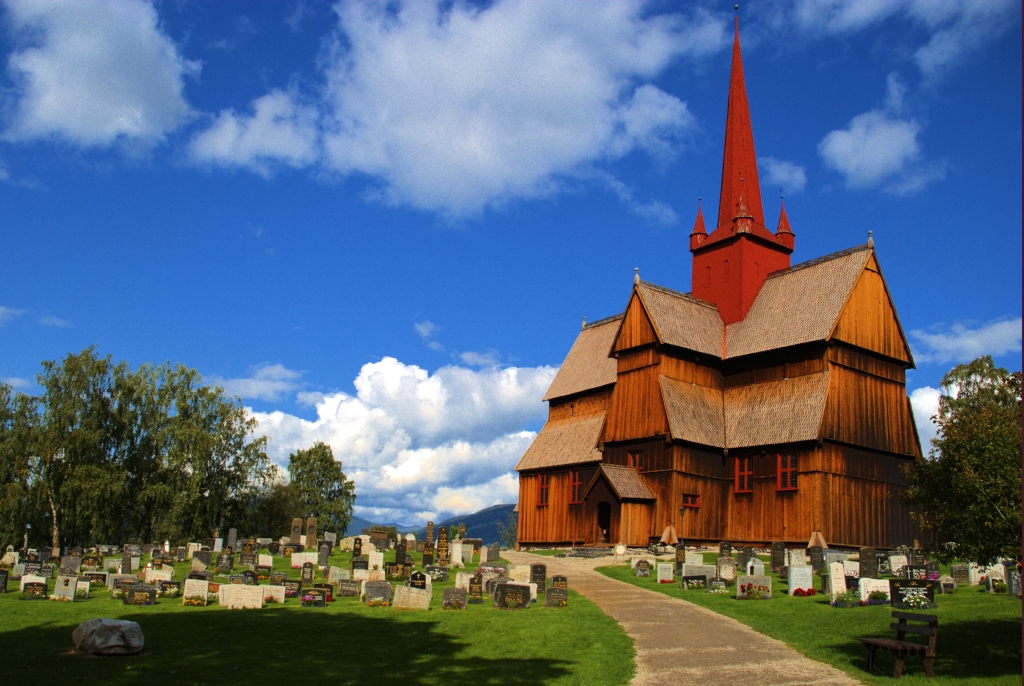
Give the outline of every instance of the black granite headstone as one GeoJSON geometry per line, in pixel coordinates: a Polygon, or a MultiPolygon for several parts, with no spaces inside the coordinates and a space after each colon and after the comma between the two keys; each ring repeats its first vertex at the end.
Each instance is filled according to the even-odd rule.
{"type": "Polygon", "coordinates": [[[566,607],[568,604],[568,590],[555,588],[552,587],[547,591],[545,599],[545,607],[566,607]]]}
{"type": "Polygon", "coordinates": [[[719,557],[726,557],[731,556],[732,552],[732,546],[730,541],[724,541],[720,543],[719,553],[719,557]]]}
{"type": "Polygon", "coordinates": [[[525,609],[529,607],[531,603],[531,593],[529,585],[510,583],[501,583],[496,586],[494,605],[495,607],[512,609],[525,609]]]}
{"type": "Polygon", "coordinates": [[[154,605],[156,601],[157,591],[155,587],[145,584],[135,584],[130,586],[126,589],[123,604],[128,605],[154,605]]]}
{"type": "Polygon", "coordinates": [[[825,568],[825,561],[824,548],[821,546],[812,546],[808,549],[810,556],[813,571],[816,572],[825,568]]]}
{"type": "Polygon", "coordinates": [[[468,602],[475,604],[482,603],[483,601],[483,583],[481,574],[476,574],[469,580],[468,598],[468,602]]]}
{"type": "Polygon", "coordinates": [[[322,588],[308,588],[303,591],[302,598],[302,605],[305,607],[314,607],[325,608],[327,604],[327,590],[322,588]]]}
{"type": "Polygon", "coordinates": [[[926,568],[923,564],[919,566],[915,565],[905,565],[903,568],[902,575],[903,579],[918,580],[922,580],[927,579],[928,573],[926,568]]]}
{"type": "Polygon", "coordinates": [[[530,582],[537,584],[538,592],[545,592],[547,576],[546,575],[547,569],[545,564],[539,563],[530,564],[530,582]]]}
{"type": "Polygon", "coordinates": [[[391,584],[385,581],[368,581],[364,583],[364,593],[366,601],[380,600],[391,603],[392,588],[391,584]]]}
{"type": "Polygon", "coordinates": [[[267,547],[268,553],[275,556],[279,555],[281,551],[281,546],[279,542],[273,541],[269,543],[268,542],[267,547]]]}
{"type": "Polygon", "coordinates": [[[445,567],[437,565],[431,565],[426,567],[425,568],[425,572],[432,577],[432,580],[436,582],[444,582],[448,580],[448,569],[445,567]]]}
{"type": "Polygon", "coordinates": [[[707,575],[690,575],[690,576],[681,576],[680,587],[683,590],[707,590],[707,575]]]}
{"type": "Polygon", "coordinates": [[[642,559],[637,562],[635,568],[635,575],[638,577],[650,577],[650,565],[649,561],[642,559]]]}
{"type": "Polygon", "coordinates": [[[354,597],[359,595],[360,587],[361,582],[353,580],[343,579],[338,582],[337,596],[342,597],[354,597]]]}
{"type": "Polygon", "coordinates": [[[278,571],[271,573],[270,577],[272,585],[283,585],[288,578],[287,573],[278,571]]]}
{"type": "Polygon", "coordinates": [[[305,584],[313,582],[314,578],[314,573],[313,564],[309,562],[306,562],[302,564],[300,580],[305,584]]]}
{"type": "Polygon", "coordinates": [[[921,597],[927,602],[928,606],[933,606],[937,581],[918,579],[889,579],[891,602],[893,609],[904,610],[908,609],[917,610],[926,608],[912,601],[907,601],[914,596],[921,597]]]}
{"type": "Polygon", "coordinates": [[[218,554],[215,566],[218,572],[230,572],[234,567],[234,556],[230,554],[218,554]]]}
{"type": "Polygon", "coordinates": [[[433,565],[434,559],[434,554],[428,550],[423,552],[422,559],[422,564],[424,567],[428,566],[433,565]]]}
{"type": "Polygon", "coordinates": [[[860,578],[877,578],[879,572],[877,550],[872,547],[865,547],[860,549],[860,578]]]}
{"type": "Polygon", "coordinates": [[[259,580],[258,575],[255,571],[249,570],[245,570],[240,574],[244,577],[246,585],[258,585],[259,580]]]}
{"type": "Polygon", "coordinates": [[[559,588],[563,589],[568,590],[568,580],[566,576],[562,575],[554,575],[551,579],[551,588],[559,588]]]}
{"type": "Polygon", "coordinates": [[[367,556],[354,556],[351,561],[351,567],[352,571],[361,570],[369,570],[369,561],[367,556]]]}
{"type": "Polygon", "coordinates": [[[47,584],[42,582],[28,582],[24,584],[22,592],[27,598],[34,599],[45,599],[47,596],[47,584]]]}
{"type": "Polygon", "coordinates": [[[409,582],[409,587],[420,589],[426,589],[427,584],[426,582],[427,576],[424,572],[416,571],[410,575],[409,582]]]}
{"type": "Polygon", "coordinates": [[[289,579],[282,582],[285,589],[285,598],[298,598],[302,592],[302,583],[299,581],[289,579]]]}
{"type": "Polygon", "coordinates": [[[466,607],[468,595],[466,589],[444,588],[442,595],[442,609],[449,609],[462,610],[466,607]]]}
{"type": "Polygon", "coordinates": [[[957,584],[967,586],[970,582],[969,565],[965,564],[953,564],[950,569],[951,575],[957,584]]]}
{"type": "Polygon", "coordinates": [[[784,542],[773,542],[771,548],[771,556],[770,561],[771,567],[771,571],[778,572],[782,567],[786,565],[786,547],[784,542]]]}

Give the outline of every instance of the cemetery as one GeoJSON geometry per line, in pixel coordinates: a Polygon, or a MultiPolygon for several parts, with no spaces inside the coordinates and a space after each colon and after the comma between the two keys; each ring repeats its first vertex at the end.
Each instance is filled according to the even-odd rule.
{"type": "Polygon", "coordinates": [[[440,529],[434,545],[367,535],[345,538],[316,532],[313,518],[307,523],[297,519],[292,536],[277,540],[238,537],[236,531],[168,551],[149,545],[66,550],[59,558],[49,549],[8,550],[0,563],[0,619],[6,667],[20,674],[41,674],[58,664],[65,679],[127,684],[149,676],[185,683],[248,683],[252,676],[247,665],[258,665],[261,678],[281,684],[315,664],[315,677],[349,682],[386,675],[415,683],[476,682],[503,673],[522,683],[626,683],[633,671],[633,646],[625,631],[591,602],[571,590],[571,579],[548,575],[544,564],[513,565],[501,558],[500,548],[467,538],[448,540],[448,530],[440,529]],[[130,662],[83,658],[80,651],[106,647],[102,654],[134,655],[130,662]],[[110,635],[122,619],[134,643],[110,646],[110,635]],[[305,547],[305,530],[317,548],[305,547]]]}
{"type": "Polygon", "coordinates": [[[779,639],[808,657],[836,667],[864,683],[887,683],[893,678],[894,656],[872,647],[872,672],[864,670],[871,643],[892,643],[896,633],[888,630],[894,616],[932,618],[937,627],[935,679],[926,677],[922,659],[907,658],[903,679],[931,683],[1020,684],[1021,606],[1020,567],[1014,561],[983,567],[972,564],[942,564],[929,560],[925,550],[906,547],[888,552],[872,548],[837,550],[819,546],[796,550],[777,543],[769,549],[737,548],[725,543],[716,548],[679,547],[674,553],[653,545],[650,550],[620,548],[597,571],[607,577],[692,603],[737,620],[770,637],[779,639]]]}

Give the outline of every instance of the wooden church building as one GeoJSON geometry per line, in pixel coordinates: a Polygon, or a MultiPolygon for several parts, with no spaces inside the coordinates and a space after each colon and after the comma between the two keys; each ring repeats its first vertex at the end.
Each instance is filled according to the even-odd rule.
{"type": "Polygon", "coordinates": [[[691,293],[682,293],[641,280],[636,274],[624,313],[584,325],[544,398],[549,404],[549,419],[519,462],[518,545],[647,545],[671,525],[686,542],[806,543],[813,532],[821,532],[829,545],[891,548],[921,537],[900,497],[905,482],[900,468],[922,454],[905,384],[905,373],[914,363],[870,238],[866,244],[791,266],[794,238],[783,207],[776,231],[765,226],[737,29],[733,50],[720,201],[716,228],[708,234],[700,209],[689,241],[693,264],[691,293]]]}

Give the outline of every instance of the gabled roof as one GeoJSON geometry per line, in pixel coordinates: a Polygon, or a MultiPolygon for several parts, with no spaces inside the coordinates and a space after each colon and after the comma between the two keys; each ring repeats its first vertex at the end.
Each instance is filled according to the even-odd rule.
{"type": "Polygon", "coordinates": [[[514,469],[520,471],[583,463],[599,462],[602,458],[601,452],[597,450],[597,445],[604,422],[605,412],[589,414],[550,421],[546,423],[514,469]]]}
{"type": "Polygon", "coordinates": [[[827,395],[829,380],[828,371],[814,374],[720,390],[660,377],[662,392],[672,438],[712,447],[729,449],[817,440],[819,436],[827,395]]]}
{"type": "Polygon", "coordinates": [[[662,343],[720,357],[722,349],[722,321],[715,306],[692,296],[646,282],[641,281],[633,287],[640,298],[662,343]]]}
{"type": "Polygon", "coordinates": [[[590,324],[582,329],[559,370],[543,398],[546,401],[614,384],[616,380],[617,361],[609,356],[609,351],[618,329],[618,323],[623,318],[621,314],[590,324]]]}
{"type": "Polygon", "coordinates": [[[588,496],[600,478],[604,478],[613,492],[619,500],[629,499],[638,500],[656,500],[655,496],[637,470],[617,465],[601,464],[599,468],[584,491],[584,499],[588,496]]]}
{"type": "Polygon", "coordinates": [[[726,359],[812,342],[827,340],[860,274],[872,253],[870,248],[864,245],[803,263],[769,275],[744,319],[726,327],[726,359]]]}

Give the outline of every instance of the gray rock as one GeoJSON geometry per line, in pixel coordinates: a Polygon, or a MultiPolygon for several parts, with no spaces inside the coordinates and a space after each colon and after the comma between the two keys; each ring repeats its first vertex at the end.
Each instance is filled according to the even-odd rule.
{"type": "Polygon", "coordinates": [[[100,618],[83,621],[74,631],[72,636],[77,652],[103,656],[112,655],[132,655],[140,653],[144,645],[144,638],[140,625],[135,622],[100,618]]]}

